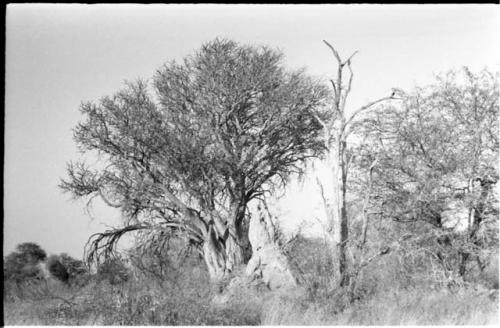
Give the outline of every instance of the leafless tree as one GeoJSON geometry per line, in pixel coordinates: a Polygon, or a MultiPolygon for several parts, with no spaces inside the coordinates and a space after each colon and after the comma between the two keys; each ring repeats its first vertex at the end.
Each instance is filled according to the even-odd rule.
{"type": "Polygon", "coordinates": [[[324,120],[316,115],[316,119],[323,126],[323,144],[327,150],[325,158],[326,164],[332,173],[331,181],[319,181],[321,189],[328,221],[328,230],[334,249],[339,285],[344,286],[348,284],[348,273],[346,267],[346,254],[345,249],[348,238],[348,219],[346,209],[346,195],[349,160],[347,139],[355,127],[355,121],[358,116],[372,108],[376,105],[393,98],[394,94],[373,101],[355,110],[349,114],[346,110],[347,99],[351,91],[354,74],[351,66],[351,62],[356,52],[343,61],[337,50],[329,42],[323,41],[332,52],[337,65],[336,75],[330,81],[333,92],[333,98],[328,119],[324,120]]]}

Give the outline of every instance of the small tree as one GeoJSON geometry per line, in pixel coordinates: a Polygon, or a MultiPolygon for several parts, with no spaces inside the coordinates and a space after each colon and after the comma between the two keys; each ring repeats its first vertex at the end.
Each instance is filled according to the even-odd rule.
{"type": "Polygon", "coordinates": [[[163,66],[154,78],[156,97],[151,96],[145,82],[132,83],[112,97],[105,97],[98,103],[85,103],[80,107],[84,118],[75,130],[75,141],[84,153],[97,151],[103,164],[98,168],[92,169],[82,163],[69,163],[68,178],[60,186],[77,197],[99,197],[109,206],[121,209],[124,217],[124,226],[94,236],[88,250],[88,260],[96,259],[101,253],[108,255],[123,234],[139,231],[146,237],[162,233],[186,240],[188,244],[198,249],[204,258],[212,278],[219,279],[250,259],[251,249],[248,240],[248,220],[247,205],[251,200],[261,197],[274,186],[285,183],[289,174],[300,171],[301,162],[320,153],[323,145],[316,140],[321,127],[311,114],[316,107],[321,106],[326,96],[325,88],[321,83],[307,76],[303,70],[291,71],[284,67],[282,54],[266,47],[243,46],[231,41],[217,40],[203,45],[200,50],[180,63],[172,62],[163,66]]]}
{"type": "Polygon", "coordinates": [[[30,263],[35,264],[37,263],[45,260],[47,256],[46,253],[38,244],[30,242],[26,242],[26,243],[19,244],[16,248],[18,253],[24,258],[26,263],[30,263]]]}
{"type": "Polygon", "coordinates": [[[15,251],[9,254],[4,260],[4,280],[12,280],[18,283],[34,278],[38,277],[42,274],[39,269],[38,264],[46,259],[47,256],[45,251],[36,243],[27,242],[18,245],[15,251]]]}

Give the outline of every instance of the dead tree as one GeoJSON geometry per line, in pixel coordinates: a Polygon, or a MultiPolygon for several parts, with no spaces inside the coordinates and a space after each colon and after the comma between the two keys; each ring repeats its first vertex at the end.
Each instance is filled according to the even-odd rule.
{"type": "Polygon", "coordinates": [[[317,116],[316,118],[323,128],[323,140],[325,148],[327,149],[325,159],[327,167],[331,170],[332,175],[329,181],[320,182],[324,204],[327,215],[327,228],[334,251],[334,259],[337,263],[336,268],[339,286],[344,286],[348,285],[348,278],[345,249],[348,238],[348,220],[346,210],[346,188],[349,159],[347,155],[347,138],[353,130],[355,118],[360,114],[370,109],[375,105],[387,100],[393,99],[395,94],[394,89],[390,96],[380,98],[365,105],[356,110],[349,115],[346,111],[346,102],[351,90],[354,73],[351,66],[351,61],[357,51],[350,56],[346,60],[342,60],[337,50],[329,42],[323,41],[332,52],[337,63],[337,71],[335,77],[330,80],[333,91],[333,97],[330,116],[326,121],[317,116]]]}

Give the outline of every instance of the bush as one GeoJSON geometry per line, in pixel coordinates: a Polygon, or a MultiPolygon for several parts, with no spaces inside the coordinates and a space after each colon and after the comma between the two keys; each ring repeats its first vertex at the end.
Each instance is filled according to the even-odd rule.
{"type": "Polygon", "coordinates": [[[48,258],[47,263],[47,267],[52,276],[57,279],[65,283],[67,283],[70,277],[68,271],[65,266],[61,263],[59,256],[53,255],[48,258]]]}
{"type": "Polygon", "coordinates": [[[18,245],[15,251],[9,254],[4,260],[4,280],[9,281],[13,281],[17,283],[21,283],[29,280],[42,278],[43,275],[38,264],[46,259],[46,253],[38,244],[26,242],[18,245]]]}
{"type": "MultiPolygon", "coordinates": [[[[212,307],[207,285],[203,285],[204,280],[200,278],[200,282],[193,280],[192,286],[180,281],[181,288],[173,288],[169,289],[161,288],[157,282],[149,280],[138,281],[130,280],[114,286],[107,281],[94,281],[81,288],[64,284],[56,284],[50,288],[57,297],[38,299],[32,302],[27,300],[7,302],[5,306],[6,312],[5,322],[9,325],[27,324],[48,325],[160,325],[164,326],[177,325],[255,325],[260,323],[260,312],[248,307],[243,301],[234,303],[224,308],[212,307]],[[77,295],[76,299],[71,297],[77,295]]],[[[194,277],[198,273],[186,271],[185,276],[194,277]]]]}
{"type": "Polygon", "coordinates": [[[107,281],[112,285],[116,285],[121,284],[129,280],[130,276],[130,272],[124,264],[121,259],[117,258],[108,258],[102,263],[98,265],[97,272],[97,281],[107,281]]]}
{"type": "Polygon", "coordinates": [[[68,272],[68,273],[72,279],[80,275],[87,273],[87,269],[84,264],[83,261],[72,258],[72,257],[65,253],[61,253],[59,257],[62,264],[64,265],[68,272]]]}
{"type": "Polygon", "coordinates": [[[292,242],[288,244],[284,251],[289,260],[295,275],[299,277],[299,281],[306,289],[310,297],[315,297],[321,294],[327,293],[332,287],[334,283],[333,267],[334,265],[329,247],[324,240],[318,239],[311,239],[298,235],[292,242]]]}

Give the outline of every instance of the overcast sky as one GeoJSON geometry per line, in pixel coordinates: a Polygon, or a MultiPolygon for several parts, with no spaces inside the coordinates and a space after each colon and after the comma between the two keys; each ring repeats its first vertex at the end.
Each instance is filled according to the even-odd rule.
{"type": "MultiPolygon", "coordinates": [[[[27,241],[37,242],[49,253],[67,252],[81,258],[83,246],[91,233],[101,231],[118,222],[118,213],[97,207],[92,219],[83,211],[85,203],[71,200],[56,187],[64,175],[66,162],[80,158],[72,139],[72,129],[79,120],[78,106],[83,101],[96,100],[105,95],[110,95],[122,86],[123,81],[151,77],[159,66],[172,59],[179,59],[197,49],[202,43],[218,37],[229,38],[242,43],[265,44],[282,50],[290,67],[307,67],[310,73],[327,77],[334,69],[331,53],[321,40],[329,40],[344,57],[359,49],[353,63],[355,78],[349,106],[353,109],[369,100],[389,95],[392,87],[408,88],[427,82],[437,73],[464,66],[477,70],[486,67],[499,71],[500,19],[498,5],[220,5],[95,5],[20,4],[7,6],[6,35],[6,82],[4,200],[4,252],[8,253],[19,243],[27,241]]],[[[308,198],[298,193],[294,199],[298,215],[304,215],[308,198]]]]}

